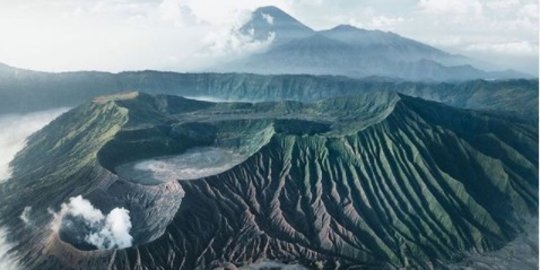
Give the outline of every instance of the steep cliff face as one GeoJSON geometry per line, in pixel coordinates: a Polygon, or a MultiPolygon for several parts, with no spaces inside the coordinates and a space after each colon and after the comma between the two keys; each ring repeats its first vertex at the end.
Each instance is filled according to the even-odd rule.
{"type": "Polygon", "coordinates": [[[241,103],[209,103],[168,96],[153,97],[143,94],[102,99],[69,112],[32,137],[28,146],[15,160],[14,178],[2,187],[1,210],[13,238],[18,240],[17,249],[27,268],[72,269],[82,267],[124,269],[204,269],[233,264],[238,266],[265,259],[286,262],[299,262],[309,267],[351,269],[355,268],[441,267],[447,262],[457,260],[467,251],[488,251],[501,247],[523,229],[521,221],[536,214],[538,208],[537,127],[480,112],[462,110],[414,98],[382,91],[375,95],[331,99],[309,104],[295,102],[241,103]],[[132,223],[133,246],[125,249],[83,251],[53,230],[47,208],[54,211],[69,198],[81,194],[105,213],[117,206],[129,209],[132,223]],[[117,165],[135,160],[182,153],[193,146],[219,146],[244,154],[245,160],[225,172],[192,181],[171,181],[155,185],[143,185],[117,175],[114,169],[117,165]],[[28,206],[32,206],[32,228],[17,218],[28,206]]]}

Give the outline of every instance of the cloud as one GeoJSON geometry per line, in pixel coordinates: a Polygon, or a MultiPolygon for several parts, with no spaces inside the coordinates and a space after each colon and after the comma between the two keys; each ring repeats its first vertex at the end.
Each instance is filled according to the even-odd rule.
{"type": "Polygon", "coordinates": [[[467,46],[466,50],[472,51],[476,51],[493,53],[502,54],[519,55],[523,55],[527,56],[528,55],[533,54],[538,51],[538,46],[535,46],[526,41],[519,41],[517,42],[493,43],[486,43],[472,44],[467,46]]]}
{"type": "MultiPolygon", "coordinates": [[[[259,40],[255,39],[253,31],[249,32],[241,31],[241,27],[248,21],[251,19],[251,12],[240,11],[235,14],[235,21],[226,27],[220,28],[213,32],[207,34],[202,43],[201,49],[197,52],[196,56],[205,59],[211,59],[215,63],[224,62],[241,57],[264,51],[271,45],[275,38],[275,33],[271,32],[267,39],[263,40],[259,40]]],[[[266,18],[267,22],[270,19],[273,23],[273,19],[266,18]]]]}
{"type": "Polygon", "coordinates": [[[406,20],[402,17],[392,17],[382,16],[378,16],[373,18],[371,24],[372,28],[378,29],[381,30],[390,30],[394,29],[395,26],[405,21],[406,20]]]}
{"type": "Polygon", "coordinates": [[[340,22],[342,23],[345,22],[353,26],[360,28],[374,30],[393,31],[408,20],[403,17],[399,16],[394,17],[392,16],[378,15],[375,11],[371,9],[363,10],[363,15],[358,17],[363,18],[363,19],[351,18],[345,21],[340,22]],[[370,18],[366,20],[365,18],[370,18]]]}
{"type": "Polygon", "coordinates": [[[445,15],[446,18],[448,15],[453,14],[481,15],[483,11],[483,7],[481,3],[477,0],[420,0],[418,5],[423,12],[441,15],[439,14],[445,15]]]}
{"type": "Polygon", "coordinates": [[[274,21],[274,18],[269,14],[267,14],[263,13],[262,16],[266,21],[268,24],[273,25],[274,21]]]}
{"type": "MultiPolygon", "coordinates": [[[[218,61],[263,50],[269,43],[258,43],[231,30],[237,21],[238,14],[249,12],[260,6],[273,5],[277,6],[314,29],[327,29],[339,24],[347,23],[364,28],[387,30],[421,41],[433,44],[449,44],[442,48],[452,53],[473,53],[477,51],[466,49],[471,44],[505,43],[525,41],[534,46],[538,46],[538,4],[536,0],[418,0],[402,1],[380,0],[341,0],[337,1],[323,0],[310,1],[304,0],[243,0],[229,1],[207,0],[110,0],[89,1],[79,0],[60,0],[50,1],[23,0],[6,2],[0,10],[0,30],[3,34],[3,41],[0,45],[0,61],[17,66],[54,71],[84,69],[116,71],[140,69],[161,69],[181,71],[203,70],[214,65],[218,61]],[[461,41],[451,43],[444,40],[461,41]]],[[[499,63],[505,66],[521,65],[523,58],[499,63]]],[[[495,59],[497,51],[492,49],[492,55],[481,56],[487,60],[495,59]]],[[[526,70],[537,69],[538,64],[527,65],[526,70]]],[[[539,56],[536,52],[528,55],[531,59],[539,56]]]]}
{"type": "Polygon", "coordinates": [[[126,248],[132,245],[133,238],[129,233],[132,227],[128,209],[122,208],[114,208],[109,214],[104,215],[101,210],[95,208],[90,202],[79,195],[75,197],[70,198],[67,203],[62,204],[59,213],[53,213],[54,217],[52,228],[56,232],[68,234],[69,237],[78,241],[82,241],[93,246],[98,249],[109,249],[126,248]]]}
{"type": "Polygon", "coordinates": [[[11,169],[9,164],[16,154],[18,152],[23,149],[26,144],[26,140],[28,136],[37,131],[61,114],[68,110],[66,108],[65,108],[37,112],[26,114],[18,114],[0,115],[0,148],[3,152],[0,156],[0,182],[5,181],[11,177],[11,169]]]}
{"type": "Polygon", "coordinates": [[[226,30],[210,34],[206,37],[205,41],[207,45],[199,54],[200,56],[213,58],[217,61],[226,61],[238,57],[264,51],[275,40],[275,33],[271,32],[266,40],[258,40],[254,38],[253,33],[244,34],[237,29],[230,30],[226,30]]]}
{"type": "Polygon", "coordinates": [[[505,9],[515,7],[515,6],[520,4],[520,1],[518,0],[494,0],[496,1],[491,1],[486,3],[486,5],[488,8],[495,9],[505,9]]]}
{"type": "MultiPolygon", "coordinates": [[[[27,137],[47,124],[59,115],[67,110],[66,108],[25,114],[20,114],[0,115],[0,148],[3,152],[0,156],[0,182],[5,181],[10,178],[11,172],[9,164],[17,152],[25,146],[27,137]]],[[[13,270],[22,269],[16,257],[11,251],[13,247],[7,240],[7,230],[0,227],[0,269],[5,270],[13,270]]],[[[26,206],[20,217],[26,224],[31,224],[29,217],[31,208],[26,206]]]]}
{"type": "Polygon", "coordinates": [[[538,20],[538,16],[539,10],[538,5],[535,3],[532,3],[530,4],[523,5],[520,9],[519,8],[518,15],[532,20],[538,20]]]}
{"type": "Polygon", "coordinates": [[[407,17],[409,20],[398,26],[397,31],[406,36],[431,44],[439,46],[444,50],[454,53],[462,54],[491,63],[498,69],[512,68],[533,74],[538,72],[538,7],[536,1],[530,0],[501,0],[485,1],[473,0],[469,1],[461,0],[420,0],[416,5],[416,9],[409,13],[407,17]]]}
{"type": "Polygon", "coordinates": [[[173,22],[176,27],[183,27],[195,25],[204,23],[195,15],[190,7],[186,5],[180,0],[163,0],[159,6],[158,11],[159,15],[162,20],[167,21],[173,22]]]}

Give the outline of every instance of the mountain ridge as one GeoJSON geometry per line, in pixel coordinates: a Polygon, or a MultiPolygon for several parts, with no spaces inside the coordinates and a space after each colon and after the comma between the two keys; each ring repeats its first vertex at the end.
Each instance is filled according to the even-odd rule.
{"type": "Polygon", "coordinates": [[[241,29],[244,34],[252,37],[256,40],[268,40],[272,32],[277,42],[271,43],[268,50],[235,60],[209,69],[213,71],[219,71],[254,72],[262,74],[322,74],[343,75],[357,78],[373,76],[385,76],[416,81],[449,81],[456,80],[487,79],[531,78],[531,75],[509,69],[494,71],[486,71],[482,70],[487,64],[462,56],[448,53],[434,47],[391,32],[385,32],[377,30],[366,30],[347,25],[339,25],[328,30],[314,31],[300,22],[276,7],[264,7],[253,12],[252,17],[241,29]],[[327,46],[320,46],[318,50],[304,50],[300,47],[295,47],[294,43],[302,40],[307,43],[312,40],[312,36],[322,36],[351,45],[351,49],[335,49],[337,45],[326,42],[327,46]],[[266,19],[264,9],[277,16],[275,20],[266,19]],[[278,50],[285,45],[289,45],[287,50],[278,50]],[[334,49],[334,53],[329,52],[334,49]],[[291,49],[295,50],[289,53],[291,49]]]}
{"type": "Polygon", "coordinates": [[[135,89],[153,94],[170,94],[198,98],[213,98],[219,100],[242,101],[268,101],[291,100],[310,102],[337,96],[348,96],[360,93],[377,91],[383,89],[436,101],[462,108],[486,110],[515,116],[535,122],[538,114],[538,80],[520,80],[496,81],[476,80],[464,82],[412,82],[374,77],[362,80],[332,75],[263,75],[230,73],[226,74],[206,73],[185,73],[150,71],[123,72],[119,73],[95,72],[83,72],[51,73],[9,69],[9,72],[0,72],[0,107],[0,113],[17,113],[61,107],[69,107],[76,106],[101,95],[111,94],[135,89]]]}
{"type": "Polygon", "coordinates": [[[119,269],[149,268],[210,269],[230,263],[241,266],[247,262],[267,259],[288,262],[300,262],[309,268],[321,263],[328,268],[344,269],[348,267],[393,268],[415,265],[444,267],[445,262],[458,260],[466,250],[479,252],[497,249],[520,232],[520,216],[534,215],[538,206],[537,189],[537,130],[532,125],[513,122],[480,112],[457,109],[436,103],[383,91],[376,96],[366,94],[354,97],[330,99],[310,104],[294,102],[242,103],[217,103],[196,101],[172,96],[152,96],[141,93],[124,98],[106,98],[104,102],[88,103],[67,113],[31,137],[27,146],[14,161],[14,179],[1,186],[2,216],[18,216],[25,207],[31,206],[34,229],[29,231],[18,218],[1,220],[10,228],[12,237],[21,241],[18,245],[25,266],[31,269],[44,268],[64,269],[76,267],[99,268],[112,265],[119,269]],[[127,207],[133,219],[134,247],[119,250],[79,251],[73,244],[53,235],[46,225],[51,220],[46,208],[53,209],[69,198],[81,194],[104,211],[116,207],[127,207]],[[115,174],[111,163],[182,153],[186,148],[218,142],[223,145],[244,145],[249,158],[225,172],[193,181],[175,181],[153,186],[141,186],[115,174]],[[74,156],[81,156],[69,171],[61,168],[74,156]],[[55,137],[62,138],[56,147],[48,147],[55,137]],[[48,159],[40,158],[44,146],[48,159]],[[150,204],[158,196],[165,200],[150,204]],[[299,125],[291,119],[303,120],[299,125]]]}

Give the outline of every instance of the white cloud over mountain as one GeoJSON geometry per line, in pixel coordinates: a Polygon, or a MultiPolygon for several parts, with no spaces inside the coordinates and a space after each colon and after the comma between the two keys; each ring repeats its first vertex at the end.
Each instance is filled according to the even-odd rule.
{"type": "Polygon", "coordinates": [[[420,41],[439,46],[448,51],[475,57],[483,57],[510,67],[525,70],[536,70],[538,51],[538,2],[533,0],[406,0],[397,2],[388,0],[368,0],[364,1],[344,0],[337,1],[323,0],[312,1],[298,0],[246,0],[228,1],[206,0],[100,0],[96,1],[68,0],[39,1],[34,0],[0,2],[0,30],[3,34],[3,41],[0,45],[0,61],[18,66],[46,70],[69,70],[92,69],[116,71],[139,69],[163,69],[184,71],[195,70],[212,64],[233,54],[251,53],[266,46],[252,42],[249,37],[235,36],[234,27],[250,11],[260,6],[275,5],[316,29],[330,28],[338,24],[348,23],[361,27],[395,32],[420,41]]]}

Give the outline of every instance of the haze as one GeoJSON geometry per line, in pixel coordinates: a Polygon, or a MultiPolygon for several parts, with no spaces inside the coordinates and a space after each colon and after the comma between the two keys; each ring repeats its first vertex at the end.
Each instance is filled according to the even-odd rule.
{"type": "Polygon", "coordinates": [[[243,0],[237,1],[197,0],[116,0],[82,1],[55,0],[47,1],[27,0],[15,1],[1,0],[0,19],[0,31],[2,38],[0,45],[0,62],[20,67],[45,71],[96,70],[113,71],[151,69],[182,71],[199,71],[231,57],[252,53],[264,49],[266,44],[260,44],[231,30],[249,18],[250,11],[260,6],[275,5],[317,30],[328,28],[344,23],[364,28],[391,31],[437,47],[453,53],[458,53],[494,63],[494,68],[511,68],[532,74],[538,73],[538,3],[533,0],[406,0],[397,4],[393,1],[361,1],[343,0],[339,1],[319,0],[315,1],[295,0],[257,1],[243,0]]]}

